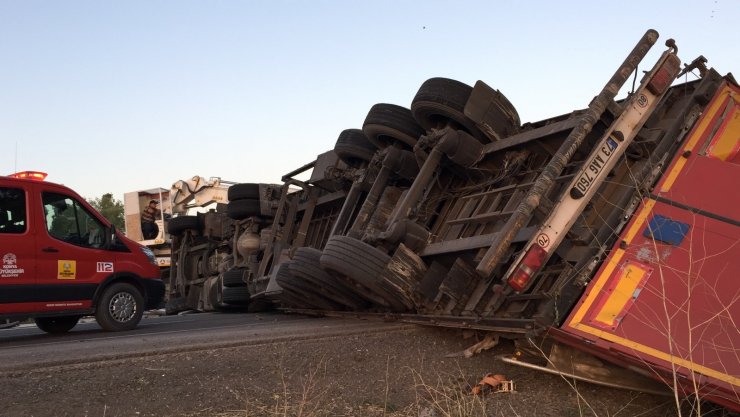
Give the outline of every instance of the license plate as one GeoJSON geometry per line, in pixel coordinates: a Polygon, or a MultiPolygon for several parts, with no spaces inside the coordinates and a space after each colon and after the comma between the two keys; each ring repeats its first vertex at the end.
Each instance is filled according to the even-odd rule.
{"type": "Polygon", "coordinates": [[[615,140],[609,137],[600,147],[597,153],[590,160],[576,182],[574,187],[570,190],[571,198],[578,199],[583,197],[591,187],[599,175],[604,169],[607,163],[615,152],[618,145],[615,140]]]}

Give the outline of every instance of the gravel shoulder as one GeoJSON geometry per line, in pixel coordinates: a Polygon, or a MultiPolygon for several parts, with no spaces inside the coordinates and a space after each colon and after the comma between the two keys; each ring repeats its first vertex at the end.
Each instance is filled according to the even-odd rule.
{"type": "Polygon", "coordinates": [[[468,359],[446,357],[451,353],[459,352],[476,342],[475,338],[464,339],[459,331],[418,327],[401,327],[397,329],[373,333],[262,342],[249,345],[176,352],[140,357],[21,369],[0,374],[4,400],[0,416],[283,416],[429,416],[673,416],[676,411],[671,399],[579,383],[574,389],[562,378],[508,365],[495,359],[495,354],[512,352],[513,346],[506,343],[468,359]],[[515,382],[518,393],[491,393],[473,397],[468,390],[487,373],[502,374],[515,382]]]}

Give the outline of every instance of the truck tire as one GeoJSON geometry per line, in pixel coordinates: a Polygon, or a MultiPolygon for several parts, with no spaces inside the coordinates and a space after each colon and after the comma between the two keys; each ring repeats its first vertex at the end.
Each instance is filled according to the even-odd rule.
{"type": "Polygon", "coordinates": [[[178,216],[170,219],[167,223],[167,230],[169,234],[177,236],[181,234],[187,230],[201,230],[201,226],[199,220],[197,216],[178,216]]]}
{"type": "Polygon", "coordinates": [[[223,275],[223,287],[242,287],[246,286],[246,282],[244,280],[245,270],[241,268],[226,271],[223,275]]]}
{"type": "Polygon", "coordinates": [[[131,284],[118,282],[111,285],[103,291],[97,303],[95,316],[98,323],[105,331],[121,331],[134,329],[140,321],[143,315],[144,301],[142,294],[131,284]]]}
{"type": "Polygon", "coordinates": [[[227,216],[234,220],[241,220],[250,217],[260,215],[261,213],[260,201],[252,199],[239,199],[241,200],[230,201],[227,206],[227,216]]]}
{"type": "Polygon", "coordinates": [[[294,278],[303,280],[311,284],[323,295],[333,301],[354,310],[362,309],[366,306],[366,302],[361,298],[356,295],[339,280],[322,269],[320,263],[321,251],[314,248],[302,247],[297,249],[288,268],[290,273],[294,278]]]}
{"type": "Polygon", "coordinates": [[[259,200],[260,196],[259,184],[255,183],[241,183],[239,184],[235,184],[229,187],[227,191],[227,197],[230,202],[237,200],[249,199],[253,199],[259,200]]]}
{"type": "Polygon", "coordinates": [[[341,309],[339,305],[327,299],[322,295],[316,291],[313,285],[291,275],[289,269],[289,264],[293,262],[291,261],[280,264],[276,278],[277,282],[292,300],[300,300],[300,304],[306,308],[324,310],[337,310],[341,309]]]}
{"type": "Polygon", "coordinates": [[[223,287],[223,302],[229,305],[240,306],[245,306],[249,304],[250,298],[250,294],[248,289],[245,285],[241,287],[223,287]]]}
{"type": "Polygon", "coordinates": [[[44,317],[35,318],[34,320],[38,328],[43,331],[50,334],[62,334],[67,332],[76,326],[81,316],[76,315],[74,316],[44,317]]]}
{"type": "Polygon", "coordinates": [[[282,283],[289,279],[290,276],[288,262],[283,262],[278,267],[276,274],[276,280],[282,289],[281,293],[277,296],[281,306],[290,308],[307,309],[314,308],[307,304],[305,300],[298,295],[293,293],[290,288],[282,287],[282,283]]]}
{"type": "Polygon", "coordinates": [[[425,133],[424,129],[417,123],[409,109],[397,105],[382,103],[378,103],[371,107],[367,115],[363,124],[363,130],[369,141],[379,148],[384,148],[392,145],[399,142],[408,148],[413,148],[420,136],[425,133]]]}
{"type": "Polygon", "coordinates": [[[412,102],[411,109],[414,118],[425,130],[429,131],[433,128],[441,127],[451,120],[482,142],[489,142],[488,137],[482,133],[474,123],[464,115],[464,108],[473,88],[461,82],[445,78],[430,78],[422,84],[412,102]]]}
{"type": "Polygon", "coordinates": [[[395,311],[402,311],[406,309],[403,303],[399,302],[393,294],[383,288],[380,277],[391,258],[384,252],[362,241],[346,236],[335,235],[328,240],[320,259],[320,264],[324,269],[348,278],[370,291],[377,296],[372,298],[371,300],[395,311]]]}
{"type": "Polygon", "coordinates": [[[340,133],[333,150],[342,161],[351,166],[358,166],[370,161],[377,150],[377,148],[365,135],[361,129],[346,129],[340,133]]]}

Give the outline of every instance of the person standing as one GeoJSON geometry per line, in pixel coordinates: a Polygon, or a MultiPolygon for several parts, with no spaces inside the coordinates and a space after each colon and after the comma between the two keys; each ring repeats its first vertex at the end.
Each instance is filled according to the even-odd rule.
{"type": "Polygon", "coordinates": [[[157,218],[161,218],[161,210],[158,208],[159,200],[152,199],[143,211],[141,215],[141,226],[143,237],[146,240],[155,238],[158,234],[159,230],[155,221],[157,218]]]}

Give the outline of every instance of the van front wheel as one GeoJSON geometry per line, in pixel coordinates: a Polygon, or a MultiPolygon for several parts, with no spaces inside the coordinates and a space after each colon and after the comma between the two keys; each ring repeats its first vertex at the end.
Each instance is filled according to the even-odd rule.
{"type": "Polygon", "coordinates": [[[130,330],[135,328],[141,320],[143,313],[143,297],[139,291],[132,285],[125,283],[116,283],[105,289],[98,302],[95,315],[98,323],[104,330],[111,331],[117,331],[130,330]]]}
{"type": "Polygon", "coordinates": [[[35,322],[38,328],[47,333],[52,334],[60,334],[65,333],[72,329],[78,322],[81,316],[61,316],[57,317],[39,317],[34,319],[35,322]]]}

